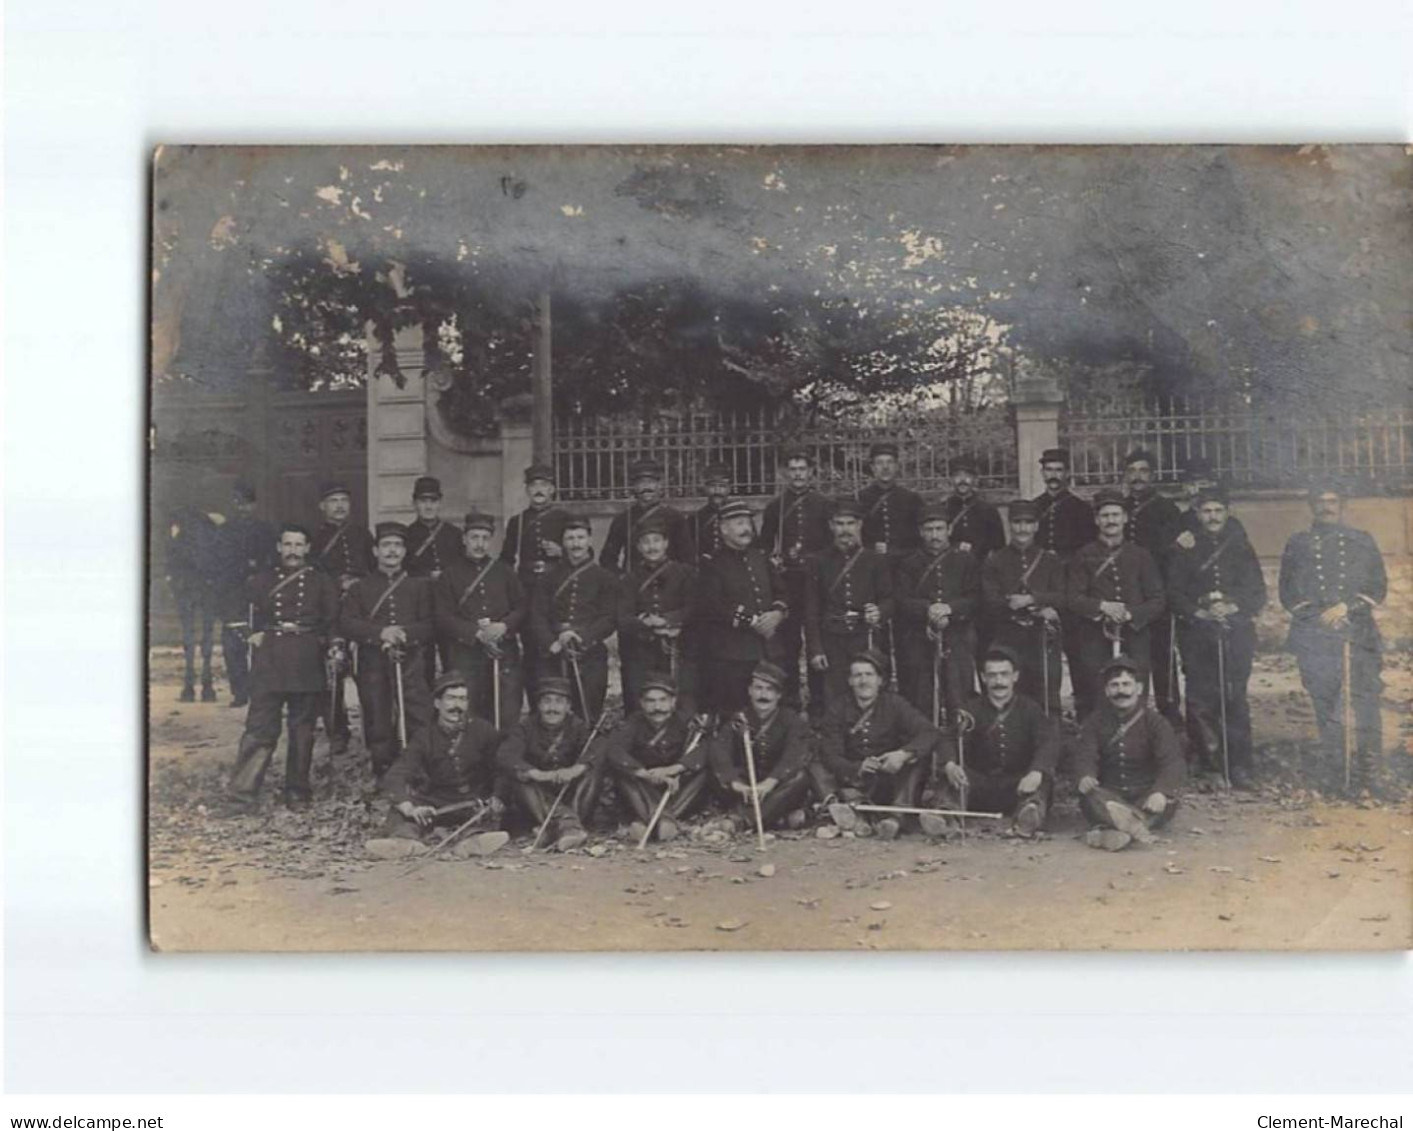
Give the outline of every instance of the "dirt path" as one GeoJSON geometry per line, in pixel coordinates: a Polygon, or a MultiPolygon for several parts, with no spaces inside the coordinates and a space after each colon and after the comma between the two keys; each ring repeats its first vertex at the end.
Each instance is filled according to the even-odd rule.
{"type": "MultiPolygon", "coordinates": [[[[1073,806],[1059,806],[1050,838],[1030,843],[973,831],[965,842],[931,843],[915,836],[892,843],[782,835],[762,854],[747,840],[725,848],[673,844],[639,853],[614,839],[598,842],[603,855],[527,856],[515,845],[487,860],[433,862],[406,878],[406,864],[365,862],[356,848],[381,814],[357,789],[345,790],[343,768],[324,777],[325,801],[310,815],[271,814],[232,822],[202,812],[202,798],[213,799],[244,714],[217,706],[175,705],[175,683],[154,690],[151,931],[160,950],[366,950],[1031,949],[1395,949],[1413,946],[1413,812],[1404,793],[1396,804],[1336,804],[1288,782],[1257,795],[1188,797],[1170,833],[1153,846],[1110,855],[1084,847],[1073,806]]],[[[1304,703],[1291,700],[1291,673],[1269,662],[1253,682],[1258,734],[1271,736],[1265,760],[1289,750],[1306,723],[1304,703]]],[[[1402,782],[1408,745],[1393,750],[1412,678],[1402,670],[1390,673],[1389,760],[1402,782]]]]}

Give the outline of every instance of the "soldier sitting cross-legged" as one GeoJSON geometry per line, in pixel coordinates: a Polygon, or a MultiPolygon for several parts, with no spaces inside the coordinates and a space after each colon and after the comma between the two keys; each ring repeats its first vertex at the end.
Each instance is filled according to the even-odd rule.
{"type": "Polygon", "coordinates": [[[501,737],[492,725],[470,713],[468,684],[461,674],[452,670],[439,677],[434,689],[435,722],[412,738],[382,783],[392,802],[384,837],[367,842],[368,853],[381,859],[420,854],[416,841],[438,828],[458,829],[474,818],[473,833],[451,850],[459,855],[485,855],[504,845],[510,837],[498,829],[505,804],[495,795],[496,751],[501,737]]]}
{"type": "Polygon", "coordinates": [[[588,839],[584,829],[596,801],[599,776],[592,761],[595,751],[589,749],[590,727],[571,712],[571,683],[562,677],[545,676],[535,690],[535,710],[512,727],[501,744],[497,757],[512,803],[537,831],[554,810],[553,828],[547,828],[541,844],[552,844],[560,852],[581,846],[588,839]]]}

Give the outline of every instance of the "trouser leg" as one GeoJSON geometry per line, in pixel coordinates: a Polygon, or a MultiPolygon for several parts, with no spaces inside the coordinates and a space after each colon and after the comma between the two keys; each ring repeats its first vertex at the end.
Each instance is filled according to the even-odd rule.
{"type": "Polygon", "coordinates": [[[286,761],[285,788],[285,800],[306,801],[312,798],[310,775],[313,758],[314,732],[319,692],[294,692],[284,695],[288,713],[288,735],[286,761]]]}
{"type": "Polygon", "coordinates": [[[766,828],[774,827],[786,818],[791,811],[802,808],[808,803],[811,790],[810,776],[802,770],[789,777],[782,780],[761,803],[761,812],[762,820],[766,828]]]}
{"type": "Polygon", "coordinates": [[[677,778],[679,785],[664,813],[675,820],[680,820],[696,812],[706,801],[709,793],[710,775],[705,766],[694,771],[686,771],[677,778]]]}
{"type": "Polygon", "coordinates": [[[279,740],[281,726],[282,692],[262,691],[252,697],[229,784],[230,793],[241,800],[253,802],[257,798],[265,775],[279,740]]]}
{"type": "Polygon", "coordinates": [[[234,626],[223,623],[221,638],[221,643],[225,667],[233,699],[238,704],[247,701],[249,696],[248,686],[249,678],[246,641],[240,630],[234,626]]]}
{"type": "Polygon", "coordinates": [[[1146,796],[1126,796],[1102,786],[1096,786],[1088,792],[1080,796],[1081,810],[1092,827],[1116,827],[1107,806],[1110,801],[1117,801],[1127,806],[1141,817],[1151,830],[1161,829],[1172,820],[1180,804],[1178,798],[1168,798],[1164,811],[1160,814],[1147,813],[1140,808],[1146,796]]]}
{"type": "Polygon", "coordinates": [[[1310,697],[1315,711],[1322,754],[1328,759],[1341,758],[1343,741],[1341,692],[1342,686],[1342,654],[1339,645],[1318,641],[1307,646],[1297,653],[1302,683],[1310,697]]]}
{"type": "Polygon", "coordinates": [[[1380,654],[1377,648],[1363,642],[1356,642],[1351,648],[1351,682],[1356,730],[1357,772],[1365,777],[1382,754],[1383,736],[1380,702],[1383,685],[1380,654]]]}
{"type": "Polygon", "coordinates": [[[360,661],[357,683],[363,723],[364,737],[374,775],[380,778],[395,761],[399,749],[395,715],[396,707],[391,666],[382,655],[365,655],[360,661]]]}
{"type": "Polygon", "coordinates": [[[625,817],[647,824],[661,799],[661,791],[628,773],[613,767],[610,771],[613,775],[617,796],[625,817]]]}
{"type": "Polygon", "coordinates": [[[1061,615],[1060,644],[1069,671],[1076,717],[1081,721],[1091,713],[1094,705],[1085,678],[1084,621],[1072,615],[1061,615]]]}
{"type": "Polygon", "coordinates": [[[196,612],[195,600],[188,592],[174,590],[177,612],[181,628],[184,659],[184,687],[188,693],[195,686],[195,660],[196,638],[195,632],[196,612]]]}
{"type": "Polygon", "coordinates": [[[1165,613],[1149,626],[1148,663],[1152,676],[1155,704],[1159,711],[1170,718],[1180,717],[1181,694],[1177,684],[1175,665],[1173,661],[1174,642],[1172,617],[1165,613]]]}
{"type": "Polygon", "coordinates": [[[212,663],[214,647],[214,616],[209,596],[204,596],[198,600],[198,612],[201,624],[201,634],[200,641],[202,661],[201,677],[203,690],[213,688],[213,668],[212,663]]]}
{"type": "Polygon", "coordinates": [[[1224,663],[1226,681],[1228,745],[1231,762],[1234,769],[1248,771],[1252,768],[1253,760],[1252,738],[1248,691],[1255,650],[1255,631],[1251,623],[1235,624],[1227,636],[1224,663]]]}
{"type": "Polygon", "coordinates": [[[1186,714],[1190,762],[1207,772],[1218,773],[1222,771],[1220,726],[1221,694],[1216,637],[1206,626],[1189,625],[1184,627],[1181,638],[1184,663],[1188,673],[1186,714]]]}

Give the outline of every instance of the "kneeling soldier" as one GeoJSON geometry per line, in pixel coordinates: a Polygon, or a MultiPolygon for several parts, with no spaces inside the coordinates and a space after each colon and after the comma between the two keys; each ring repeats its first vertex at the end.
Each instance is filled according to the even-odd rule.
{"type": "MultiPolygon", "coordinates": [[[[507,843],[509,835],[497,829],[505,806],[495,794],[496,751],[501,737],[492,725],[470,713],[467,680],[453,670],[440,676],[434,688],[435,723],[417,732],[385,778],[384,785],[393,802],[384,836],[391,840],[416,840],[440,826],[459,827],[478,814],[477,834],[466,842],[466,852],[484,855],[507,843]]],[[[417,850],[374,841],[367,846],[371,854],[382,856],[413,855],[417,850]]]]}
{"type": "MultiPolygon", "coordinates": [[[[901,696],[883,689],[888,664],[877,652],[865,651],[853,656],[847,667],[848,691],[831,702],[819,727],[818,760],[809,766],[815,789],[838,826],[866,833],[872,831],[868,822],[855,815],[847,803],[869,802],[905,807],[914,807],[939,735],[937,730],[901,696]]],[[[891,840],[901,830],[901,821],[891,816],[878,821],[878,835],[891,840]]]]}
{"type": "Polygon", "coordinates": [[[280,567],[257,575],[246,584],[246,600],[253,607],[255,632],[251,635],[252,667],[249,686],[250,704],[229,789],[235,801],[253,805],[280,737],[282,711],[287,705],[289,718],[284,795],[287,806],[307,804],[311,795],[309,778],[314,738],[314,726],[325,691],[325,649],[332,635],[339,605],[335,581],[307,564],[311,537],[303,527],[286,524],[279,537],[280,567]]]}
{"type": "Polygon", "coordinates": [[[1075,750],[1074,765],[1082,810],[1092,826],[1086,843],[1113,851],[1127,846],[1132,840],[1151,841],[1151,831],[1170,821],[1179,804],[1178,794],[1185,780],[1185,764],[1176,735],[1163,715],[1145,702],[1139,664],[1127,656],[1118,656],[1100,669],[1105,701],[1083,722],[1075,750]]]}
{"type": "Polygon", "coordinates": [[[605,756],[608,771],[613,775],[620,800],[632,818],[631,835],[640,840],[665,792],[671,796],[656,828],[658,840],[669,841],[678,835],[677,821],[694,811],[705,799],[707,784],[705,734],[695,722],[677,710],[677,687],[669,675],[655,674],[645,679],[637,710],[607,740],[605,756]]]}
{"type": "Polygon", "coordinates": [[[465,556],[444,565],[435,587],[437,632],[449,666],[467,678],[473,712],[502,730],[519,720],[522,697],[522,669],[518,633],[528,613],[528,601],[520,580],[507,562],[490,556],[490,544],[495,518],[475,512],[466,515],[464,535],[465,556]]]}
{"type": "Polygon", "coordinates": [[[739,829],[752,827],[754,819],[751,797],[751,775],[746,765],[748,737],[763,825],[769,827],[789,816],[792,827],[802,827],[811,783],[806,769],[810,758],[811,735],[806,721],[792,709],[781,705],[787,684],[785,671],[774,664],[764,660],[755,667],[747,690],[748,708],[719,728],[711,742],[709,756],[715,775],[738,809],[732,816],[739,829]]]}
{"type": "MultiPolygon", "coordinates": [[[[943,802],[942,807],[1000,812],[1014,816],[1016,831],[1029,837],[1044,826],[1053,790],[1053,777],[1060,753],[1059,725],[1033,699],[1017,692],[1021,666],[1015,651],[1003,645],[993,645],[985,654],[982,666],[983,694],[961,711],[962,752],[952,748],[945,756],[942,773],[934,788],[934,796],[943,802]]],[[[925,814],[921,820],[923,831],[938,836],[947,829],[943,819],[925,814]]]]}
{"type": "Polygon", "coordinates": [[[498,750],[498,763],[508,782],[511,798],[537,830],[549,815],[556,798],[565,792],[554,812],[554,828],[547,830],[548,841],[560,852],[581,846],[588,839],[584,829],[596,797],[597,774],[591,774],[590,730],[585,722],[571,713],[572,691],[568,680],[550,675],[542,679],[535,692],[535,711],[512,727],[498,750]]]}

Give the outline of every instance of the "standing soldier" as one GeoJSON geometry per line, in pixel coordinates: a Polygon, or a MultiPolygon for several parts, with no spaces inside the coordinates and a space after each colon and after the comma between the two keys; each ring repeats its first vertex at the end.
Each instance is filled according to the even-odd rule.
{"type": "Polygon", "coordinates": [[[952,460],[949,467],[954,491],[943,503],[945,518],[948,524],[950,544],[958,550],[973,554],[979,563],[983,563],[991,553],[1005,545],[1005,537],[999,513],[995,506],[981,498],[976,486],[978,471],[977,461],[971,456],[959,456],[952,460]]]}
{"type": "Polygon", "coordinates": [[[706,766],[705,733],[697,722],[678,710],[676,685],[669,675],[655,673],[645,680],[637,708],[607,740],[604,756],[607,768],[613,776],[619,801],[632,821],[629,834],[636,840],[641,840],[666,792],[667,802],[655,830],[658,841],[671,841],[679,835],[678,822],[701,806],[706,799],[709,781],[706,766]]]}
{"type": "Polygon", "coordinates": [[[585,722],[571,712],[572,690],[570,682],[558,676],[545,676],[534,692],[534,710],[511,728],[497,751],[500,769],[508,783],[511,800],[537,831],[550,816],[556,797],[561,797],[546,841],[562,852],[582,846],[587,839],[585,828],[592,816],[597,793],[594,754],[588,747],[591,730],[585,722]]]}
{"type": "Polygon", "coordinates": [[[1312,529],[1292,535],[1283,552],[1279,581],[1280,602],[1292,617],[1288,646],[1297,656],[1303,685],[1313,700],[1325,757],[1346,757],[1352,760],[1351,785],[1368,787],[1375,758],[1382,753],[1381,692],[1381,639],[1372,612],[1386,597],[1388,580],[1379,547],[1369,534],[1343,524],[1344,488],[1331,482],[1314,485],[1308,495],[1313,518],[1312,529]]]}
{"type": "Polygon", "coordinates": [[[862,541],[877,554],[886,555],[894,564],[903,554],[919,546],[918,521],[922,505],[922,497],[897,482],[899,467],[899,446],[894,443],[876,443],[870,447],[870,467],[874,481],[859,491],[859,501],[864,509],[862,541]]]}
{"type": "Polygon", "coordinates": [[[506,844],[510,836],[499,829],[505,805],[496,794],[496,757],[500,736],[492,725],[470,712],[467,683],[457,671],[447,671],[435,683],[432,702],[436,719],[412,737],[386,776],[384,787],[393,802],[383,839],[368,842],[368,853],[382,859],[421,854],[417,840],[439,827],[457,828],[474,818],[477,832],[451,850],[458,855],[487,855],[506,844]]]}
{"type": "Polygon", "coordinates": [[[683,634],[694,603],[696,573],[691,567],[667,557],[668,525],[661,515],[652,515],[638,525],[636,565],[620,583],[620,602],[617,620],[624,702],[637,702],[648,673],[669,672],[678,682],[685,705],[690,712],[695,690],[693,641],[683,634]]]}
{"type": "Polygon", "coordinates": [[[397,522],[382,522],[376,526],[376,572],[356,580],[346,595],[340,614],[340,632],[358,647],[357,681],[365,738],[375,776],[381,778],[396,760],[403,747],[404,732],[408,743],[429,724],[432,711],[430,690],[419,674],[423,651],[432,645],[434,634],[434,597],[428,580],[409,576],[402,566],[406,555],[405,528],[397,522]]]}
{"type": "MultiPolygon", "coordinates": [[[[374,556],[372,539],[367,531],[351,522],[351,494],[346,485],[336,480],[322,484],[319,507],[324,519],[314,533],[312,558],[314,566],[335,580],[342,605],[357,579],[367,575],[372,566],[374,556]]],[[[330,744],[330,754],[337,757],[347,749],[350,732],[344,697],[344,677],[351,662],[356,670],[358,657],[349,655],[340,646],[329,663],[333,690],[328,702],[321,701],[321,714],[330,744]]]]}
{"type": "Polygon", "coordinates": [[[950,546],[945,504],[925,505],[920,526],[923,548],[907,554],[897,566],[896,595],[900,672],[899,685],[905,696],[931,720],[944,721],[974,693],[974,662],[977,641],[975,621],[981,598],[980,568],[975,554],[950,546]]]}
{"type": "MultiPolygon", "coordinates": [[[[1079,549],[1092,541],[1096,534],[1095,516],[1091,505],[1070,491],[1070,455],[1065,449],[1053,448],[1042,452],[1040,463],[1046,490],[1034,500],[1038,515],[1037,544],[1058,556],[1066,569],[1079,549]]],[[[1061,608],[1061,643],[1069,668],[1077,715],[1081,720],[1085,715],[1080,710],[1080,673],[1082,665],[1080,619],[1072,610],[1061,608]]]]}
{"type": "Polygon", "coordinates": [[[1020,692],[1041,705],[1047,716],[1059,720],[1062,667],[1060,639],[1060,613],[1066,606],[1064,568],[1057,554],[1036,545],[1037,515],[1035,503],[1018,498],[1008,509],[1011,543],[989,556],[981,572],[987,631],[991,644],[1007,647],[1019,658],[1020,692]]]}
{"type": "Polygon", "coordinates": [[[699,561],[704,561],[710,558],[720,546],[719,516],[721,508],[731,495],[732,479],[732,468],[727,463],[715,462],[708,465],[703,471],[703,482],[708,501],[691,516],[691,530],[699,561]]]}
{"type": "Polygon", "coordinates": [[[763,660],[754,668],[747,693],[748,707],[719,728],[710,743],[709,758],[720,787],[734,803],[733,820],[739,830],[753,826],[752,780],[759,802],[762,824],[766,829],[785,819],[792,829],[803,827],[807,816],[804,810],[811,788],[807,770],[811,753],[811,735],[807,722],[789,706],[781,706],[786,682],[785,672],[774,664],[763,660]],[[746,766],[748,740],[752,767],[746,766]]]}
{"type": "Polygon", "coordinates": [[[1140,667],[1134,659],[1121,655],[1106,661],[1100,672],[1104,700],[1082,724],[1073,756],[1081,809],[1091,826],[1086,841],[1090,846],[1115,851],[1128,846],[1134,840],[1151,841],[1151,831],[1168,823],[1176,813],[1186,768],[1178,741],[1166,719],[1144,701],[1140,667]]]}
{"type": "Polygon", "coordinates": [[[662,498],[663,466],[654,459],[639,459],[629,466],[630,486],[636,500],[612,520],[600,557],[602,565],[620,574],[628,572],[636,549],[636,528],[648,515],[661,514],[668,523],[669,546],[668,555],[675,560],[688,564],[695,562],[695,551],[692,540],[689,520],[686,515],[665,503],[662,498]]]}
{"type": "Polygon", "coordinates": [[[860,542],[864,510],[860,504],[848,499],[837,502],[829,524],[833,545],[809,560],[807,567],[805,629],[810,668],[824,675],[825,707],[848,694],[850,656],[877,646],[887,647],[885,627],[894,615],[894,579],[888,558],[860,542]]]}
{"type": "Polygon", "coordinates": [[[1177,618],[1184,667],[1188,674],[1187,725],[1192,760],[1206,773],[1223,778],[1229,770],[1231,784],[1243,790],[1253,785],[1251,727],[1247,690],[1255,649],[1254,618],[1266,604],[1267,592],[1259,561],[1244,533],[1232,532],[1226,492],[1218,487],[1205,488],[1193,504],[1204,524],[1191,549],[1177,549],[1169,562],[1168,602],[1177,618]]]}
{"type": "MultiPolygon", "coordinates": [[[[527,468],[524,474],[525,488],[529,503],[525,510],[509,518],[499,558],[515,570],[531,606],[541,577],[563,555],[562,540],[565,512],[554,505],[557,492],[554,469],[550,465],[536,463],[527,468]]],[[[521,626],[520,637],[524,682],[529,689],[537,683],[538,650],[533,638],[532,617],[527,616],[521,626]]]]}
{"type": "MultiPolygon", "coordinates": [[[[942,769],[929,796],[943,808],[995,811],[1014,816],[1016,831],[1029,838],[1043,827],[1051,802],[1054,776],[1061,748],[1059,726],[1034,700],[1017,691],[1021,668],[1018,656],[1006,646],[993,644],[983,656],[982,671],[983,693],[964,708],[959,719],[962,747],[943,745],[942,769]]],[[[936,815],[921,816],[922,830],[932,836],[947,832],[947,820],[936,815]]]]}
{"type": "MultiPolygon", "coordinates": [[[[801,707],[800,682],[800,660],[804,642],[805,595],[807,564],[811,557],[827,548],[830,542],[829,519],[831,508],[829,500],[812,487],[813,467],[809,454],[804,448],[789,448],[782,453],[786,480],[785,488],[766,505],[758,544],[770,555],[772,564],[782,574],[789,611],[777,634],[780,645],[780,658],[786,675],[785,702],[797,711],[801,707]]],[[[822,711],[824,697],[824,674],[807,665],[811,710],[822,711]]]]}
{"type": "Polygon", "coordinates": [[[1166,613],[1166,599],[1161,572],[1148,551],[1123,537],[1128,515],[1123,495],[1112,489],[1103,489],[1096,496],[1099,537],[1075,553],[1067,574],[1067,605],[1079,620],[1081,666],[1074,681],[1077,707],[1081,720],[1093,711],[1100,695],[1100,671],[1111,657],[1122,653],[1134,658],[1146,691],[1151,623],[1166,613]]]}
{"type": "MultiPolygon", "coordinates": [[[[1176,504],[1159,493],[1154,486],[1154,459],[1147,450],[1138,449],[1129,453],[1124,459],[1125,479],[1128,490],[1126,505],[1129,515],[1124,536],[1148,551],[1158,566],[1166,582],[1170,558],[1176,548],[1176,540],[1182,529],[1182,515],[1176,504]]],[[[1176,645],[1172,614],[1154,620],[1151,628],[1149,658],[1156,704],[1159,710],[1173,722],[1181,717],[1181,701],[1177,678],[1176,645]]]]}
{"type": "MultiPolygon", "coordinates": [[[[1203,527],[1195,501],[1197,496],[1205,489],[1220,486],[1219,482],[1210,460],[1202,456],[1193,456],[1186,460],[1184,467],[1183,493],[1187,506],[1179,509],[1178,531],[1175,538],[1176,547],[1183,549],[1191,549],[1203,527]]],[[[1229,514],[1225,529],[1227,533],[1247,537],[1246,530],[1238,517],[1229,514]]]]}
{"type": "Polygon", "coordinates": [[[334,581],[308,564],[310,537],[306,528],[286,523],[278,538],[279,567],[258,573],[246,583],[247,606],[254,606],[251,644],[250,704],[229,787],[232,798],[241,805],[252,806],[257,802],[262,781],[279,741],[283,712],[288,710],[288,734],[284,790],[285,804],[293,808],[309,804],[312,794],[310,783],[315,721],[325,689],[325,650],[331,640],[338,611],[338,600],[334,581]]]}
{"type": "MultiPolygon", "coordinates": [[[[818,759],[809,766],[815,789],[838,827],[866,834],[873,831],[871,823],[855,814],[849,803],[865,802],[915,808],[921,787],[927,779],[939,731],[901,696],[886,690],[887,660],[874,650],[853,655],[847,665],[848,681],[846,693],[831,700],[819,728],[818,759]]],[[[900,819],[888,815],[877,823],[877,831],[882,839],[894,839],[903,827],[900,819]]]]}
{"type": "Polygon", "coordinates": [[[557,673],[570,681],[575,693],[575,711],[592,725],[601,714],[608,684],[608,665],[605,641],[615,632],[619,598],[619,579],[593,559],[591,524],[587,518],[566,516],[563,523],[561,559],[542,576],[531,603],[535,642],[539,652],[538,677],[557,673]]]}
{"type": "MultiPolygon", "coordinates": [[[[411,576],[426,578],[434,584],[447,567],[458,560],[462,553],[461,531],[441,518],[442,490],[440,481],[436,477],[424,476],[414,481],[413,502],[417,517],[407,526],[407,548],[406,569],[411,576]]],[[[439,652],[442,669],[453,667],[445,647],[438,641],[437,647],[424,649],[424,672],[429,688],[434,683],[439,652]]]]}
{"type": "Polygon", "coordinates": [[[703,665],[701,676],[704,709],[715,712],[738,711],[745,703],[747,685],[758,662],[776,656],[778,648],[775,637],[788,612],[783,581],[763,550],[753,547],[755,532],[751,509],[742,501],[727,502],[720,512],[721,549],[703,565],[698,584],[697,619],[703,665]]]}
{"type": "Polygon", "coordinates": [[[518,635],[528,615],[528,601],[518,575],[502,560],[489,555],[495,519],[478,511],[466,514],[463,539],[465,554],[446,564],[434,586],[436,631],[448,668],[457,670],[467,684],[471,712],[503,731],[520,718],[523,690],[523,676],[518,635]]]}
{"type": "Polygon", "coordinates": [[[231,708],[244,707],[249,701],[246,637],[254,630],[250,621],[251,611],[247,590],[252,578],[275,567],[280,559],[278,548],[279,537],[273,525],[254,516],[256,492],[250,485],[238,481],[233,490],[231,515],[218,529],[216,542],[219,556],[219,610],[222,621],[222,652],[232,695],[231,708]]]}

